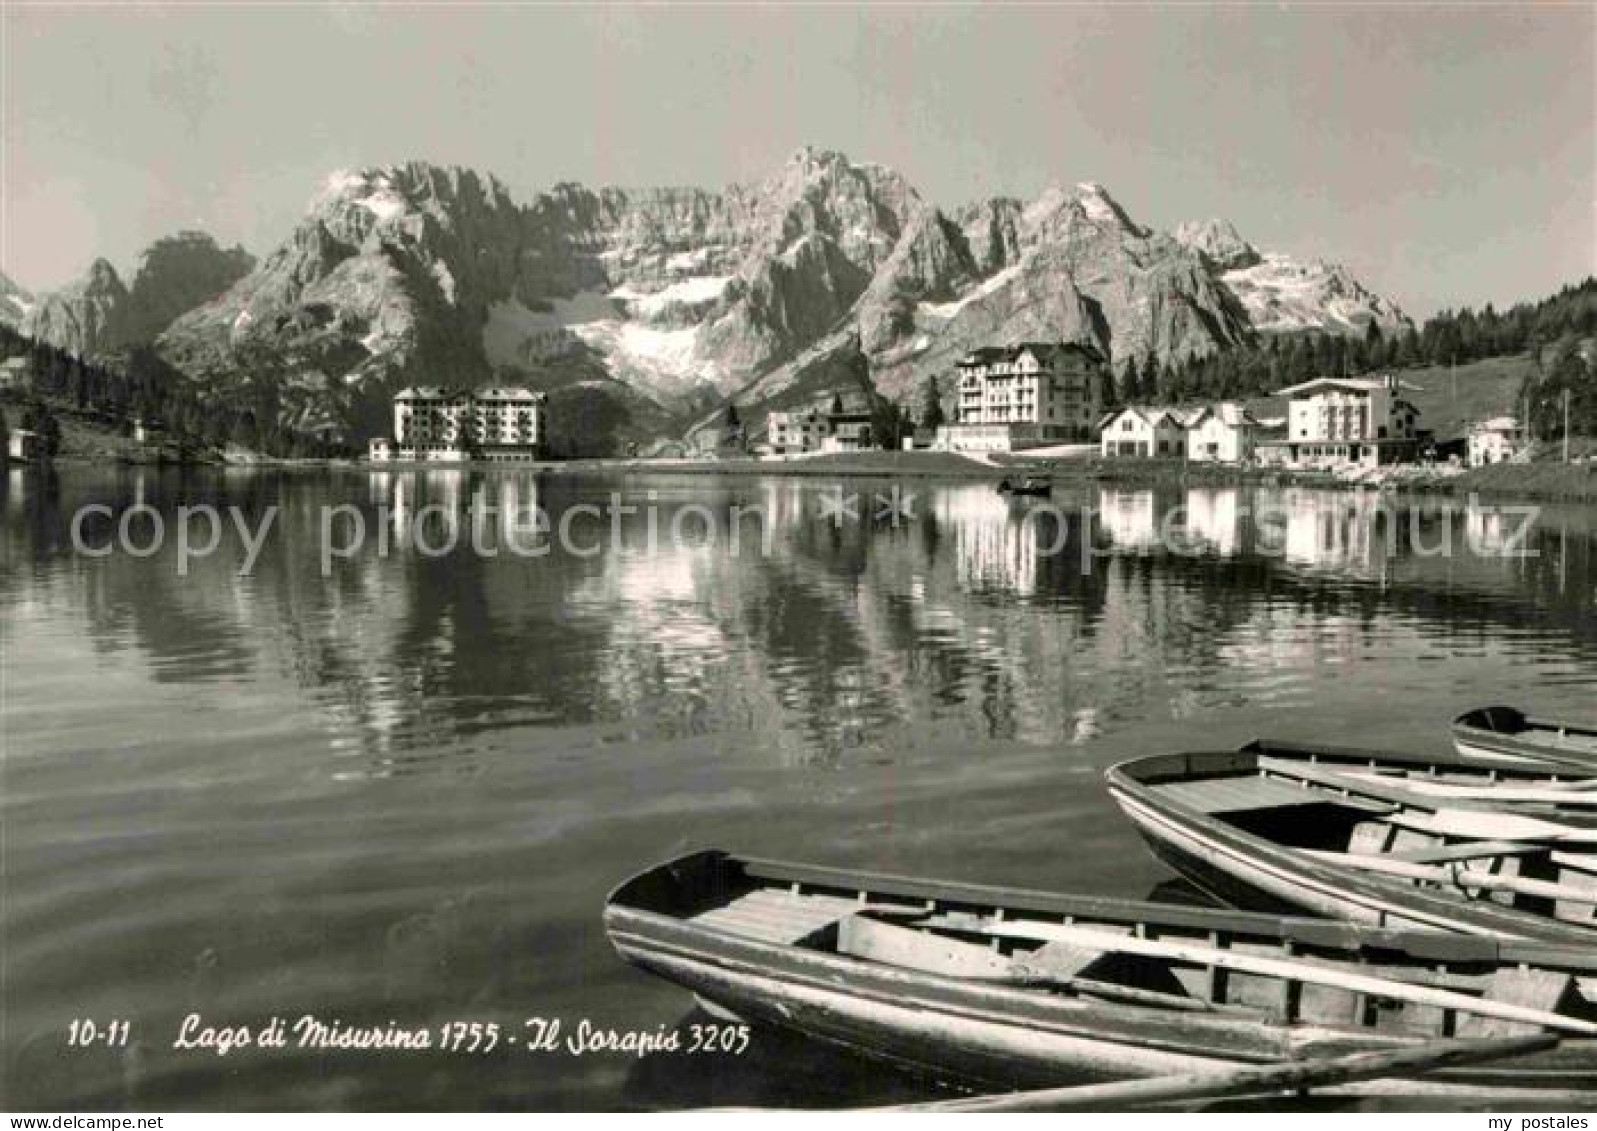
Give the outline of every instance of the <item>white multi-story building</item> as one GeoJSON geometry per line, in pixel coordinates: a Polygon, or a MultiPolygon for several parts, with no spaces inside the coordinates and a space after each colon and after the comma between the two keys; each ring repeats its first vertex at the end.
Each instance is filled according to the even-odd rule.
{"type": "Polygon", "coordinates": [[[1281,395],[1289,396],[1288,429],[1284,442],[1291,462],[1301,466],[1335,467],[1351,465],[1374,466],[1413,459],[1417,452],[1419,410],[1399,396],[1400,383],[1394,375],[1380,378],[1320,378],[1281,390],[1281,395]]]}
{"type": "Polygon", "coordinates": [[[1502,416],[1475,423],[1470,429],[1467,438],[1467,460],[1469,466],[1478,466],[1510,460],[1520,453],[1525,443],[1525,432],[1517,418],[1510,416],[1502,416]]]}
{"type": "Polygon", "coordinates": [[[1074,343],[1022,343],[1014,346],[977,348],[957,362],[955,422],[943,430],[942,445],[957,450],[1003,451],[1087,439],[1100,410],[1104,359],[1093,347],[1074,343]]]}
{"type": "Polygon", "coordinates": [[[368,455],[375,462],[400,461],[431,462],[485,461],[490,462],[515,462],[539,458],[546,442],[544,416],[546,396],[520,387],[495,387],[474,392],[422,386],[403,389],[393,400],[394,439],[376,438],[370,442],[368,455]]]}

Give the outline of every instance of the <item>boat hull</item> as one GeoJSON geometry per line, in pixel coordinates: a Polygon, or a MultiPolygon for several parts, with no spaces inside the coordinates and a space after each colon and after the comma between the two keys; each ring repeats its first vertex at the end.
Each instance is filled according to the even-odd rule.
{"type": "Polygon", "coordinates": [[[784,1029],[939,1083],[977,1089],[1046,1087],[1079,1080],[1083,1082],[1221,1069],[1248,1063],[1237,1059],[1130,1044],[1071,1028],[1043,1028],[1022,1024],[971,1003],[929,1002],[924,994],[904,993],[894,997],[853,985],[839,985],[790,970],[776,972],[729,960],[721,949],[668,944],[618,924],[611,937],[619,954],[630,963],[684,987],[715,1010],[753,1025],[784,1029]]]}

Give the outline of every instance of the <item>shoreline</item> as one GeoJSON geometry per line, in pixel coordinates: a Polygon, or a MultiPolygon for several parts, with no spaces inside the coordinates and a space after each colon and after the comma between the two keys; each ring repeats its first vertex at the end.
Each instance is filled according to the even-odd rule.
{"type": "MultiPolygon", "coordinates": [[[[1050,459],[1003,452],[986,462],[954,452],[846,452],[797,460],[727,459],[658,459],[615,457],[509,463],[495,462],[377,463],[352,459],[272,459],[197,461],[113,461],[110,466],[290,472],[340,470],[401,474],[430,471],[527,472],[557,476],[592,474],[664,474],[735,478],[891,478],[995,483],[1010,474],[1047,475],[1056,486],[1073,487],[1095,484],[1135,488],[1167,486],[1281,486],[1597,504],[1597,463],[1557,463],[1503,464],[1468,469],[1449,475],[1401,474],[1379,482],[1351,482],[1330,472],[1155,460],[1050,459]]],[[[106,466],[108,461],[72,455],[56,457],[60,466],[106,466]]]]}

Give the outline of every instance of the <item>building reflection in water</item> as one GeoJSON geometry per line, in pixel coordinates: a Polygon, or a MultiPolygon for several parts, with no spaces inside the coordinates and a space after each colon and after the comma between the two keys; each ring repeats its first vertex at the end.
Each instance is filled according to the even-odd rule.
{"type": "Polygon", "coordinates": [[[1224,557],[1233,557],[1243,550],[1245,536],[1244,521],[1248,498],[1240,487],[1194,488],[1186,492],[1184,536],[1191,550],[1205,552],[1224,557]]]}
{"type": "Polygon", "coordinates": [[[985,484],[952,488],[939,493],[932,502],[934,519],[953,532],[956,576],[961,586],[971,590],[997,589],[1016,596],[1034,596],[1038,587],[1038,526],[1048,526],[1047,536],[1053,536],[1054,512],[1035,509],[1028,500],[1010,500],[985,484]]]}
{"type": "Polygon", "coordinates": [[[1143,551],[1155,549],[1160,545],[1160,520],[1155,493],[1152,489],[1122,490],[1105,488],[1099,492],[1097,502],[1098,519],[1103,533],[1114,546],[1119,549],[1143,551]]]}
{"type": "Polygon", "coordinates": [[[1285,518],[1280,547],[1286,561],[1315,568],[1354,572],[1362,577],[1379,571],[1390,554],[1397,552],[1381,493],[1370,491],[1338,492],[1303,489],[1286,489],[1265,513],[1285,518]]]}

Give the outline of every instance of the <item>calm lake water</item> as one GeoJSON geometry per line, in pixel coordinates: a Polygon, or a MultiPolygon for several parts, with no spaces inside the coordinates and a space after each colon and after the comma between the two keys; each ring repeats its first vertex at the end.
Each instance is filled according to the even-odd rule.
{"type": "Polygon", "coordinates": [[[1458,502],[1289,489],[1091,490],[1053,500],[1066,525],[980,485],[903,482],[914,517],[888,517],[889,481],[498,474],[66,471],[48,480],[13,470],[3,484],[3,776],[2,1105],[14,1108],[653,1108],[715,1103],[852,1103],[918,1094],[916,1087],[762,1034],[744,1058],[536,1053],[206,1051],[173,1049],[184,1016],[257,1029],[274,1016],[405,1027],[550,1018],[651,1033],[691,1018],[688,995],[621,965],[602,938],[604,893],[628,873],[698,845],[1001,884],[1143,896],[1168,879],[1102,796],[1101,769],[1134,754],[1231,746],[1256,735],[1442,750],[1450,716],[1485,701],[1527,704],[1547,713],[1590,713],[1597,676],[1597,510],[1544,507],[1511,558],[1522,516],[1458,502]],[[168,537],[147,556],[75,552],[71,517],[89,503],[109,507],[84,528],[98,551],[123,513],[141,553],[160,514],[168,537]],[[187,561],[175,543],[180,506],[212,503],[229,525],[214,554],[187,561]],[[132,1022],[127,1048],[68,1049],[73,1019],[132,1022]],[[553,525],[538,556],[509,552],[491,537],[539,512],[553,525]],[[340,550],[360,515],[367,544],[322,568],[321,514],[331,506],[340,550]],[[479,544],[433,555],[476,505],[494,507],[479,544]],[[253,530],[273,519],[248,573],[236,520],[253,530]]]}

